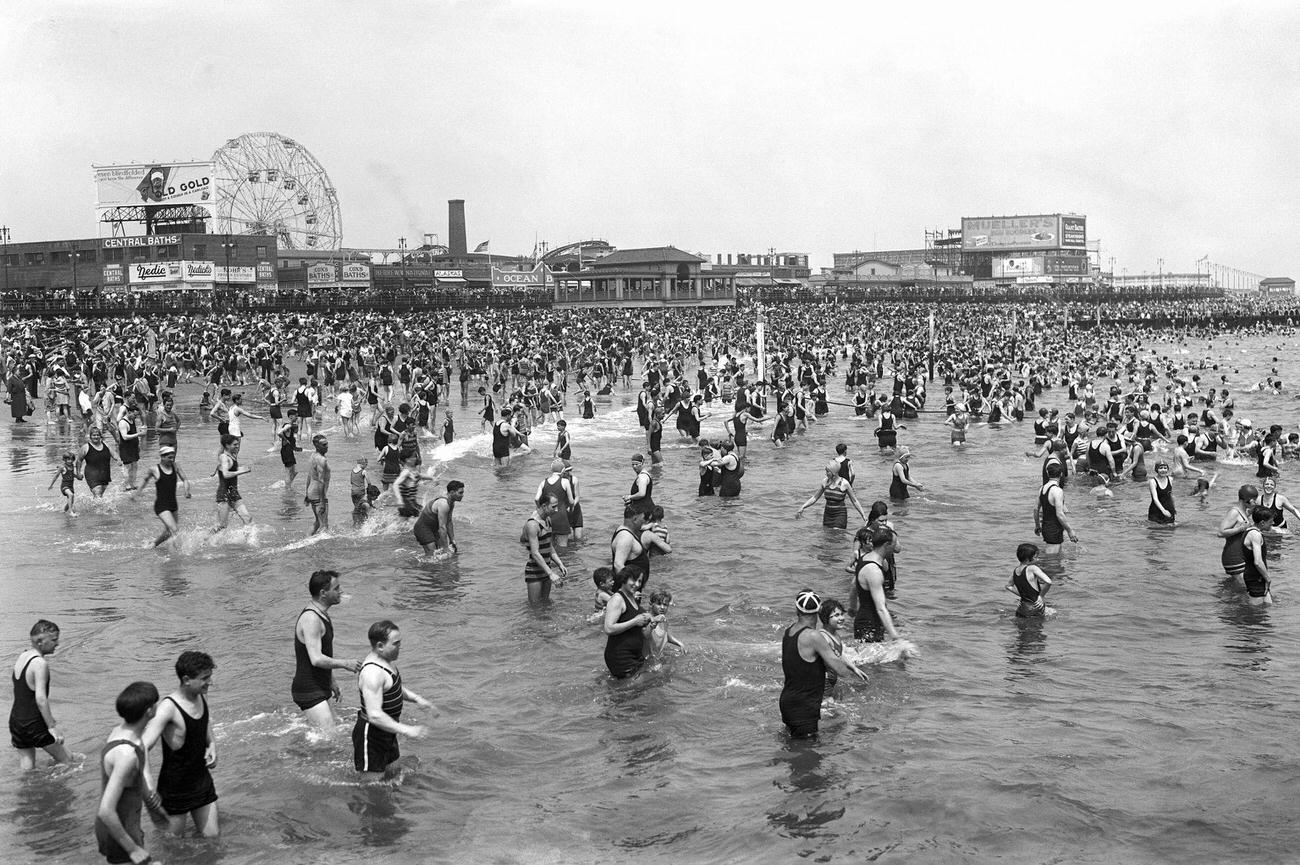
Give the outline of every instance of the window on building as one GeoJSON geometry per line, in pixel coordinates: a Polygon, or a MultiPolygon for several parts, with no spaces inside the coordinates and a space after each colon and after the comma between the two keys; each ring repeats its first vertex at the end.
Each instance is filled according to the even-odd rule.
{"type": "Polygon", "coordinates": [[[256,255],[259,261],[267,258],[267,246],[263,245],[257,245],[256,248],[256,255]]]}
{"type": "Polygon", "coordinates": [[[16,253],[12,253],[4,255],[4,266],[18,266],[20,261],[20,256],[16,253]]]}
{"type": "Polygon", "coordinates": [[[160,260],[178,260],[180,252],[178,244],[157,247],[156,257],[160,260]]]}
{"type": "Polygon", "coordinates": [[[106,262],[120,262],[124,260],[124,250],[120,248],[109,248],[104,250],[103,260],[106,262]]]}
{"type": "Polygon", "coordinates": [[[133,247],[131,250],[131,261],[146,261],[150,259],[150,251],[149,247],[133,247]]]}
{"type": "Polygon", "coordinates": [[[50,260],[51,264],[67,264],[71,263],[71,252],[67,250],[53,250],[50,255],[50,260]]]}
{"type": "Polygon", "coordinates": [[[25,255],[25,263],[28,265],[41,265],[45,263],[45,256],[43,252],[27,252],[25,255]]]}
{"type": "Polygon", "coordinates": [[[98,255],[97,256],[98,251],[93,248],[79,250],[79,260],[82,262],[93,262],[97,261],[98,255]]]}
{"type": "Polygon", "coordinates": [[[207,245],[202,243],[197,243],[193,245],[193,260],[206,260],[207,256],[207,245]]]}

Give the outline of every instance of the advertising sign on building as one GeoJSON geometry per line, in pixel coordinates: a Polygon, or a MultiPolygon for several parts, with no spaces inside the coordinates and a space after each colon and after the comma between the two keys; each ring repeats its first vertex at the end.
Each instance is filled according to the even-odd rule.
{"type": "Polygon", "coordinates": [[[1020,256],[1018,257],[998,257],[993,260],[992,274],[995,278],[1004,277],[1014,277],[1038,275],[1043,274],[1043,259],[1035,256],[1020,256]]]}
{"type": "Polygon", "coordinates": [[[1089,272],[1089,265],[1087,256],[1082,255],[1072,256],[1050,256],[1045,256],[1045,272],[1050,275],[1086,276],[1089,272]]]}
{"type": "Polygon", "coordinates": [[[268,262],[259,262],[256,267],[256,278],[258,282],[272,282],[276,280],[275,267],[268,262]]]}
{"type": "Polygon", "coordinates": [[[434,271],[434,277],[438,279],[460,279],[464,277],[463,270],[459,269],[438,269],[434,271]]]}
{"type": "Polygon", "coordinates": [[[504,271],[494,266],[491,270],[491,277],[492,285],[497,288],[510,288],[539,289],[547,287],[549,273],[543,265],[538,264],[530,271],[504,271]]]}
{"type": "Polygon", "coordinates": [[[212,261],[181,261],[181,268],[182,280],[187,283],[213,283],[216,269],[212,261]]]}
{"type": "Polygon", "coordinates": [[[1067,247],[1086,248],[1086,218],[1079,216],[1062,216],[1061,221],[1061,246],[1067,247]]]}
{"type": "Polygon", "coordinates": [[[177,282],[182,281],[182,262],[170,262],[156,261],[154,262],[141,262],[129,264],[129,283],[134,284],[143,284],[177,282]]]}
{"type": "Polygon", "coordinates": [[[370,266],[362,264],[345,264],[341,266],[342,280],[346,282],[369,282],[371,277],[370,266]]]}
{"type": "Polygon", "coordinates": [[[257,281],[254,267],[248,266],[233,266],[228,268],[224,266],[216,266],[215,271],[215,279],[216,283],[235,284],[251,284],[257,281]]]}
{"type": "Polygon", "coordinates": [[[119,264],[113,264],[111,265],[105,265],[103,269],[103,285],[122,285],[124,282],[123,266],[119,264]]]}
{"type": "Polygon", "coordinates": [[[150,235],[146,236],[119,237],[104,238],[101,245],[106,249],[136,247],[144,247],[178,245],[181,239],[179,235],[150,235]]]}
{"type": "Polygon", "coordinates": [[[337,268],[331,264],[315,264],[307,267],[307,284],[315,286],[333,284],[338,281],[337,268]]]}
{"type": "Polygon", "coordinates": [[[979,250],[1047,249],[1061,247],[1061,233],[1060,217],[1056,215],[1035,215],[1006,217],[962,218],[962,250],[979,250]]]}
{"type": "Polygon", "coordinates": [[[211,204],[215,194],[214,162],[190,162],[186,163],[160,163],[111,166],[93,166],[98,208],[149,205],[180,205],[211,204]]]}

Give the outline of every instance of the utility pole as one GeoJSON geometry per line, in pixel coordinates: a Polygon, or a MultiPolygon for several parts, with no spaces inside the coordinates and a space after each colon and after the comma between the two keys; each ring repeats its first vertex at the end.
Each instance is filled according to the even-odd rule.
{"type": "Polygon", "coordinates": [[[7,226],[0,226],[0,241],[3,245],[4,271],[4,289],[7,293],[9,289],[8,271],[9,267],[7,247],[10,237],[10,231],[7,226]]]}

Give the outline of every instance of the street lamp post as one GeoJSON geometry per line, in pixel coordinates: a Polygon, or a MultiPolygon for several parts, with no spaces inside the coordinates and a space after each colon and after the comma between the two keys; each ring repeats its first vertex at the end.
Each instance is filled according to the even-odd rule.
{"type": "Polygon", "coordinates": [[[8,270],[9,265],[8,260],[7,246],[10,238],[10,231],[7,226],[0,226],[0,241],[3,245],[4,271],[4,289],[7,293],[9,289],[8,270]]]}
{"type": "Polygon", "coordinates": [[[231,240],[231,236],[228,232],[225,236],[225,240],[222,244],[224,250],[225,262],[225,290],[228,296],[231,290],[230,258],[232,249],[237,249],[237,242],[231,240]]]}
{"type": "Polygon", "coordinates": [[[402,276],[403,295],[406,296],[407,292],[407,281],[406,268],[407,260],[406,256],[407,252],[407,243],[405,237],[399,237],[398,243],[400,254],[400,260],[402,276]]]}

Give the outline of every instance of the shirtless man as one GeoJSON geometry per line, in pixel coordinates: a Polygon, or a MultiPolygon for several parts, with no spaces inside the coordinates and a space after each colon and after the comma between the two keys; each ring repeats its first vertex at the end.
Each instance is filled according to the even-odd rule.
{"type": "Polygon", "coordinates": [[[304,502],[312,507],[315,522],[310,535],[328,531],[328,491],[330,479],[330,470],[326,457],[328,449],[328,441],[324,435],[318,433],[311,439],[316,452],[312,455],[308,471],[306,492],[304,502]]]}
{"type": "Polygon", "coordinates": [[[425,737],[428,731],[424,725],[402,724],[400,719],[404,702],[412,702],[423,708],[433,709],[430,702],[404,686],[396,663],[401,647],[401,632],[396,624],[387,619],[372,624],[368,632],[371,650],[362,663],[358,677],[358,685],[362,704],[352,734],[354,749],[354,764],[358,772],[383,773],[401,758],[397,738],[398,734],[421,738],[425,737]]]}
{"type": "Polygon", "coordinates": [[[58,763],[70,762],[70,755],[64,745],[64,736],[57,728],[49,700],[49,669],[45,657],[55,652],[60,640],[60,629],[52,622],[43,619],[37,621],[30,630],[31,647],[20,654],[13,667],[12,674],[14,698],[9,719],[12,746],[19,751],[21,770],[27,771],[35,768],[36,748],[42,748],[58,763]]]}
{"type": "Polygon", "coordinates": [[[336,719],[328,700],[341,700],[341,691],[333,676],[333,670],[341,669],[356,673],[360,671],[361,662],[353,659],[338,659],[333,656],[334,631],[329,609],[341,602],[342,593],[338,571],[318,570],[311,574],[308,584],[311,600],[308,606],[301,611],[295,625],[294,649],[296,666],[291,691],[293,700],[315,727],[322,729],[332,727],[336,719]]]}
{"type": "Polygon", "coordinates": [[[146,752],[162,739],[163,759],[156,785],[171,832],[180,836],[184,831],[187,817],[191,818],[198,832],[205,837],[217,837],[219,833],[217,795],[211,774],[217,763],[217,752],[206,698],[215,668],[212,658],[204,652],[184,651],[177,659],[175,666],[179,687],[160,703],[157,712],[146,728],[142,740],[146,752]]]}

